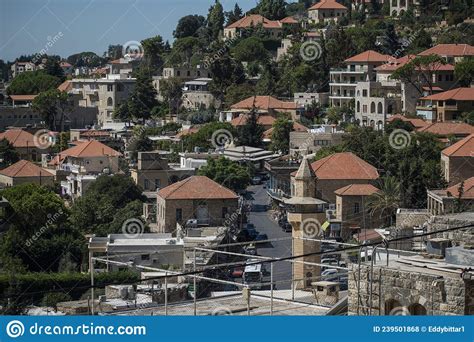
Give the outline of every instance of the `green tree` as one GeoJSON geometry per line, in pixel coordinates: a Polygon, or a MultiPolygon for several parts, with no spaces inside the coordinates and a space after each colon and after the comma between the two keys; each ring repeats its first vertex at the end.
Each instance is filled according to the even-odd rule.
{"type": "Polygon", "coordinates": [[[38,71],[24,72],[14,78],[7,89],[7,94],[10,95],[16,94],[21,95],[35,95],[42,92],[55,88],[61,83],[60,79],[54,76],[49,75],[43,69],[38,71]]]}
{"type": "Polygon", "coordinates": [[[256,8],[257,12],[261,15],[268,19],[273,20],[278,20],[282,19],[287,16],[286,11],[286,4],[284,0],[260,0],[256,8]]]}
{"type": "MultiPolygon", "coordinates": [[[[113,233],[123,233],[123,225],[127,219],[140,219],[142,214],[143,198],[142,191],[134,182],[131,178],[121,175],[116,175],[112,176],[102,175],[89,187],[84,195],[75,201],[71,209],[70,221],[73,226],[84,234],[88,234],[92,233],[102,236],[113,233]]],[[[147,230],[144,225],[142,232],[147,230]]]]}
{"type": "Polygon", "coordinates": [[[274,122],[271,140],[272,140],[270,147],[274,152],[280,152],[285,155],[289,153],[290,132],[293,131],[293,122],[287,118],[281,117],[274,122]]]}
{"type": "Polygon", "coordinates": [[[57,130],[57,121],[59,117],[59,127],[61,131],[64,131],[64,118],[67,112],[72,108],[72,104],[68,96],[67,92],[62,92],[57,89],[51,89],[41,93],[37,96],[35,98],[32,105],[35,110],[39,112],[43,119],[51,130],[57,130]]]}
{"type": "Polygon", "coordinates": [[[157,36],[150,38],[145,39],[141,41],[142,47],[143,47],[145,67],[150,71],[148,72],[156,73],[161,71],[163,66],[163,62],[164,44],[162,37],[158,34],[157,36]]]}
{"type": "Polygon", "coordinates": [[[64,72],[63,72],[62,68],[61,68],[58,60],[52,58],[48,58],[45,64],[44,69],[46,73],[57,78],[62,82],[65,80],[64,72]]]}
{"type": "Polygon", "coordinates": [[[18,153],[11,143],[6,139],[1,139],[0,142],[0,168],[5,168],[18,161],[19,161],[19,155],[18,153]]]}
{"type": "Polygon", "coordinates": [[[169,110],[170,115],[177,114],[180,106],[183,93],[182,86],[182,80],[178,78],[170,78],[163,81],[160,90],[163,97],[168,104],[169,110]]]}
{"type": "Polygon", "coordinates": [[[388,23],[385,29],[384,36],[384,38],[382,46],[384,53],[392,55],[396,55],[397,51],[401,50],[401,45],[399,41],[399,38],[396,31],[395,27],[393,23],[388,23]]]}
{"type": "Polygon", "coordinates": [[[253,36],[242,40],[235,46],[231,50],[232,54],[237,61],[244,62],[252,62],[257,61],[263,64],[267,61],[269,57],[268,52],[265,48],[262,42],[259,38],[253,36]]]}
{"type": "Polygon", "coordinates": [[[210,35],[213,40],[218,40],[223,27],[225,19],[222,5],[219,0],[215,0],[215,4],[210,7],[208,16],[207,21],[207,26],[209,30],[210,35]]]}
{"type": "Polygon", "coordinates": [[[242,10],[236,2],[233,11],[231,11],[225,12],[226,22],[226,24],[227,26],[239,20],[243,17],[243,12],[242,10]]]}
{"type": "Polygon", "coordinates": [[[137,127],[138,132],[136,132],[131,140],[132,140],[132,142],[127,148],[131,153],[131,157],[130,155],[131,160],[136,162],[138,158],[138,152],[141,152],[152,151],[154,146],[153,147],[153,142],[147,137],[145,132],[142,127],[137,127]]]}
{"type": "Polygon", "coordinates": [[[200,28],[204,26],[206,20],[203,16],[199,15],[188,15],[183,17],[179,20],[175,30],[173,31],[173,35],[176,39],[193,36],[197,36],[197,33],[200,28]]]}
{"type": "Polygon", "coordinates": [[[467,57],[458,63],[456,63],[454,72],[455,76],[459,83],[462,87],[469,87],[474,81],[474,57],[467,57]]]}
{"type": "Polygon", "coordinates": [[[129,109],[129,102],[125,102],[116,107],[113,113],[113,118],[116,120],[120,120],[120,121],[129,123],[132,119],[132,117],[131,113],[129,109]]]}
{"type": "Polygon", "coordinates": [[[224,157],[217,159],[209,158],[206,165],[200,168],[198,172],[199,175],[205,176],[213,180],[222,185],[235,191],[243,190],[250,184],[251,176],[249,169],[244,166],[242,166],[238,163],[224,157]]]}
{"type": "Polygon", "coordinates": [[[255,106],[247,115],[247,119],[244,125],[240,126],[238,130],[238,136],[239,144],[243,146],[257,147],[261,147],[263,142],[263,138],[264,128],[261,124],[258,123],[258,116],[255,106]]]}
{"type": "Polygon", "coordinates": [[[113,60],[115,60],[123,57],[123,47],[121,44],[117,44],[115,45],[111,44],[108,46],[107,53],[107,57],[108,57],[113,60]]]}
{"type": "Polygon", "coordinates": [[[157,93],[152,83],[152,78],[150,74],[148,69],[144,68],[140,68],[137,74],[136,80],[135,87],[128,101],[128,105],[131,116],[138,120],[141,119],[143,123],[151,117],[151,113],[154,107],[159,104],[156,98],[157,93]]]}
{"type": "Polygon", "coordinates": [[[371,216],[378,215],[390,226],[394,225],[393,224],[396,211],[399,207],[400,203],[400,185],[395,177],[388,176],[381,179],[380,184],[380,190],[368,197],[367,207],[371,216]]]}
{"type": "Polygon", "coordinates": [[[409,62],[402,66],[392,73],[391,78],[400,80],[413,86],[417,90],[420,95],[423,94],[423,87],[426,86],[430,89],[430,94],[432,94],[433,88],[433,80],[432,76],[440,66],[446,64],[446,61],[441,57],[434,54],[424,56],[417,56],[409,62]]]}

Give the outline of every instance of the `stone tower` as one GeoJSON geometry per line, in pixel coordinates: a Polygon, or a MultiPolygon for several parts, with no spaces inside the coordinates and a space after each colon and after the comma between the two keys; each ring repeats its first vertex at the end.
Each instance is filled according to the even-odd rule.
{"type": "MultiPolygon", "coordinates": [[[[308,160],[304,158],[295,176],[292,180],[292,197],[284,202],[288,208],[288,220],[292,226],[292,256],[320,252],[320,242],[302,240],[302,238],[311,238],[318,239],[322,237],[321,225],[325,222],[326,218],[325,214],[326,202],[316,198],[316,176],[308,160]]],[[[299,289],[311,289],[311,282],[318,281],[320,274],[320,267],[315,265],[305,265],[297,261],[303,261],[313,263],[320,263],[321,259],[320,255],[314,255],[295,259],[293,266],[293,270],[292,275],[295,287],[299,289]]]]}

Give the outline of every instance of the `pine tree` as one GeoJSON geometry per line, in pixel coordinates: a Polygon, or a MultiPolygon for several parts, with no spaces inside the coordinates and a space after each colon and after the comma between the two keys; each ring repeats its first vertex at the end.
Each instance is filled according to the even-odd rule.
{"type": "Polygon", "coordinates": [[[222,4],[217,0],[216,0],[214,5],[210,7],[207,21],[207,25],[210,32],[211,37],[214,41],[218,39],[221,31],[222,31],[225,19],[222,4]]]}

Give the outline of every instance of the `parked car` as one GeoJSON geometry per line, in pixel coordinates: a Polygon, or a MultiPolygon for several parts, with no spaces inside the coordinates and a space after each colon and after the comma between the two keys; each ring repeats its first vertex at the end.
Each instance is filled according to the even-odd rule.
{"type": "Polygon", "coordinates": [[[244,249],[245,254],[252,255],[257,255],[257,249],[255,245],[252,244],[248,246],[244,249]]]}
{"type": "Polygon", "coordinates": [[[235,278],[241,278],[243,274],[244,270],[244,267],[240,266],[238,266],[234,268],[231,274],[232,277],[235,278]]]}
{"type": "Polygon", "coordinates": [[[292,228],[291,224],[287,221],[283,224],[282,229],[285,232],[292,232],[292,228]]]}
{"type": "Polygon", "coordinates": [[[261,184],[262,180],[262,178],[258,176],[254,176],[251,180],[251,184],[253,185],[257,185],[261,184]]]}

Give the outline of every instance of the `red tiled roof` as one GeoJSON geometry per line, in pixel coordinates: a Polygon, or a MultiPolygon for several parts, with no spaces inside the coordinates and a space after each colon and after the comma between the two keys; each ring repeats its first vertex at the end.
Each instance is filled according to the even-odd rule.
{"type": "Polygon", "coordinates": [[[345,60],[346,63],[355,62],[377,62],[384,63],[388,61],[389,61],[390,57],[389,55],[384,55],[372,50],[368,50],[345,60]]]}
{"type": "Polygon", "coordinates": [[[64,92],[62,91],[66,91],[66,92],[72,89],[72,82],[68,80],[65,81],[57,87],[58,90],[64,92]]]}
{"type": "Polygon", "coordinates": [[[32,148],[35,147],[33,134],[30,133],[26,131],[19,129],[11,129],[1,133],[0,134],[0,139],[6,139],[16,148],[28,147],[32,148]]]}
{"type": "Polygon", "coordinates": [[[474,157],[474,134],[472,134],[468,136],[448,147],[443,150],[442,153],[443,154],[447,156],[460,157],[474,157]]]}
{"type": "Polygon", "coordinates": [[[192,176],[190,177],[170,185],[158,191],[158,196],[164,199],[183,200],[204,199],[208,200],[217,199],[237,199],[238,197],[233,191],[204,176],[192,176]]]}
{"type": "Polygon", "coordinates": [[[183,130],[180,132],[176,134],[176,138],[181,138],[181,137],[196,133],[200,130],[201,127],[199,126],[195,126],[188,129],[183,130]]]}
{"type": "Polygon", "coordinates": [[[298,22],[294,17],[290,16],[289,16],[287,17],[286,17],[280,20],[281,23],[288,24],[298,24],[298,22]]]}
{"type": "MultiPolygon", "coordinates": [[[[472,177],[464,181],[463,189],[463,193],[461,197],[463,199],[474,199],[474,177],[472,177]]],[[[452,186],[446,189],[447,194],[448,192],[454,197],[459,197],[459,190],[461,183],[452,186]]]]}
{"type": "MultiPolygon", "coordinates": [[[[311,165],[318,179],[345,179],[343,180],[353,179],[374,180],[380,178],[377,169],[351,152],[343,152],[341,153],[336,153],[312,163],[311,165]]],[[[290,175],[294,176],[297,172],[294,172],[290,175]]]]}
{"type": "Polygon", "coordinates": [[[470,45],[466,44],[439,44],[426,50],[418,54],[421,56],[424,56],[432,54],[436,54],[442,56],[456,57],[457,56],[474,56],[474,47],[470,45]]]}
{"type": "Polygon", "coordinates": [[[233,23],[226,27],[226,29],[237,28],[248,28],[259,25],[260,24],[265,28],[281,28],[281,22],[277,21],[270,20],[260,15],[256,14],[251,14],[253,15],[247,15],[239,20],[233,23]]]}
{"type": "MultiPolygon", "coordinates": [[[[269,115],[259,115],[257,119],[258,124],[265,126],[272,126],[273,124],[276,120],[273,116],[269,115]]],[[[248,117],[248,114],[242,114],[230,121],[230,124],[234,126],[234,127],[241,126],[245,125],[247,121],[248,117]]]]}
{"type": "Polygon", "coordinates": [[[339,3],[334,0],[323,0],[313,5],[308,9],[310,10],[329,9],[343,9],[348,10],[348,8],[343,5],[339,3]]]}
{"type": "Polygon", "coordinates": [[[336,195],[343,196],[369,196],[378,191],[380,190],[374,186],[370,184],[351,184],[334,191],[336,195]]]}
{"type": "Polygon", "coordinates": [[[120,156],[123,154],[96,140],[90,140],[81,143],[77,145],[59,153],[62,158],[69,156],[74,157],[89,157],[112,156],[120,156]]]}
{"type": "Polygon", "coordinates": [[[37,95],[9,95],[10,98],[15,101],[33,101],[34,99],[37,95]]]}
{"type": "Polygon", "coordinates": [[[420,132],[426,132],[441,136],[454,135],[464,135],[466,136],[474,133],[474,127],[466,123],[444,122],[437,122],[426,125],[428,126],[423,127],[418,130],[420,132]]]}
{"type": "Polygon", "coordinates": [[[385,71],[389,72],[397,70],[400,67],[406,64],[414,58],[417,56],[413,55],[407,55],[396,59],[390,58],[387,63],[381,65],[375,68],[376,71],[381,72],[385,71]]]}
{"type": "Polygon", "coordinates": [[[412,124],[414,128],[418,128],[417,129],[428,125],[429,123],[419,118],[408,118],[403,115],[399,114],[395,114],[397,115],[393,115],[386,121],[391,122],[392,122],[395,120],[400,120],[406,122],[408,122],[412,124]]]}
{"type": "Polygon", "coordinates": [[[256,109],[263,110],[261,109],[267,110],[271,109],[280,110],[296,110],[296,103],[292,102],[287,102],[279,100],[271,96],[253,96],[234,104],[230,107],[233,109],[252,109],[254,105],[256,109]]]}
{"type": "Polygon", "coordinates": [[[458,88],[454,89],[439,93],[427,96],[420,98],[420,100],[434,100],[438,101],[443,100],[469,101],[474,101],[474,88],[458,88]]]}
{"type": "Polygon", "coordinates": [[[31,162],[26,160],[20,160],[14,164],[0,171],[0,174],[10,177],[54,177],[54,175],[31,162]]]}
{"type": "Polygon", "coordinates": [[[110,136],[110,133],[106,131],[93,130],[90,130],[80,133],[80,136],[84,137],[88,137],[105,136],[110,136]]]}
{"type": "Polygon", "coordinates": [[[71,67],[73,66],[69,63],[64,61],[63,60],[60,64],[61,67],[71,67]]]}
{"type": "Polygon", "coordinates": [[[374,229],[365,229],[358,233],[353,235],[353,236],[356,240],[360,242],[365,241],[374,241],[383,240],[383,236],[374,229]]]}
{"type": "MultiPolygon", "coordinates": [[[[301,124],[297,122],[294,122],[293,125],[293,131],[300,132],[307,132],[308,130],[308,128],[301,124]]],[[[264,132],[263,134],[263,138],[266,139],[271,139],[274,128],[272,127],[264,132]]]]}

